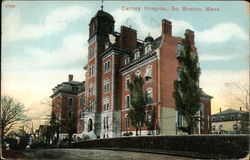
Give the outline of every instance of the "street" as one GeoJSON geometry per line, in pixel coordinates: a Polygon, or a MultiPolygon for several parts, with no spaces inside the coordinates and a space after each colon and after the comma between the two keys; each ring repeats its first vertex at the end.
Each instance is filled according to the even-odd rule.
{"type": "Polygon", "coordinates": [[[23,153],[25,154],[32,159],[61,159],[66,160],[64,159],[73,160],[80,160],[78,159],[85,160],[153,160],[185,160],[192,159],[194,158],[181,157],[173,156],[158,154],[153,154],[137,152],[119,151],[105,150],[85,149],[41,149],[37,150],[30,150],[23,153]]]}

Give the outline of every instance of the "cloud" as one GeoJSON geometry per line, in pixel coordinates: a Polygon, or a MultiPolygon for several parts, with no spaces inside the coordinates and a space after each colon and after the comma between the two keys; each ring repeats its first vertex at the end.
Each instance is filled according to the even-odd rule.
{"type": "Polygon", "coordinates": [[[173,35],[178,36],[176,35],[181,36],[183,36],[185,32],[186,29],[194,30],[194,28],[189,22],[182,20],[176,20],[172,19],[169,21],[172,21],[172,29],[173,35]]]}
{"type": "Polygon", "coordinates": [[[240,26],[234,23],[220,23],[215,25],[210,29],[209,29],[201,31],[197,31],[196,34],[197,41],[201,43],[212,43],[225,42],[231,39],[232,38],[238,38],[244,40],[248,40],[246,32],[245,34],[244,32],[240,26]]]}
{"type": "Polygon", "coordinates": [[[224,61],[229,60],[235,57],[235,55],[222,56],[214,55],[201,55],[200,57],[199,55],[199,60],[200,62],[211,61],[224,61]]]}
{"type": "Polygon", "coordinates": [[[4,40],[14,41],[25,40],[34,39],[38,39],[46,35],[50,35],[64,30],[68,25],[76,20],[81,18],[85,16],[90,11],[86,8],[74,5],[73,6],[61,7],[58,8],[49,13],[43,20],[43,21],[37,24],[30,24],[24,23],[22,19],[21,12],[17,9],[14,10],[7,15],[3,20],[3,36],[4,40]]]}
{"type": "Polygon", "coordinates": [[[237,93],[237,90],[232,89],[227,87],[225,84],[229,82],[235,82],[244,85],[249,82],[249,71],[247,70],[233,71],[226,71],[206,70],[202,70],[202,73],[200,77],[200,87],[208,94],[214,97],[212,100],[212,113],[215,113],[219,111],[219,107],[220,108],[224,109],[231,108],[239,109],[240,105],[235,99],[235,97],[232,97],[232,93],[237,93]],[[231,89],[230,91],[228,90],[231,89]]]}
{"type": "Polygon", "coordinates": [[[52,70],[32,71],[14,71],[10,72],[2,71],[2,77],[1,82],[2,86],[1,91],[2,95],[7,95],[12,96],[20,102],[24,104],[25,108],[28,112],[29,116],[32,115],[39,117],[37,124],[40,124],[46,114],[47,116],[51,107],[48,105],[40,103],[45,99],[50,99],[49,97],[52,93],[52,88],[59,84],[63,82],[68,81],[68,74],[74,74],[74,80],[79,81],[84,81],[84,71],[80,68],[76,69],[68,68],[63,70],[56,69],[52,70]]]}
{"type": "Polygon", "coordinates": [[[137,30],[137,35],[138,33],[139,38],[144,39],[148,34],[148,33],[155,38],[160,36],[161,30],[160,26],[158,27],[152,27],[146,24],[142,15],[138,14],[139,13],[134,11],[130,11],[126,12],[121,10],[122,9],[118,9],[111,13],[112,14],[116,22],[115,24],[116,28],[116,30],[120,31],[120,27],[123,25],[131,26],[129,25],[131,25],[133,29],[137,30]]]}
{"type": "Polygon", "coordinates": [[[75,34],[64,38],[61,43],[60,47],[57,48],[53,50],[48,50],[41,48],[27,46],[23,47],[24,52],[25,56],[20,57],[22,58],[10,57],[4,57],[2,62],[3,64],[3,69],[10,70],[36,70],[50,68],[54,68],[61,69],[67,67],[75,68],[77,66],[78,68],[82,68],[82,67],[87,61],[87,43],[83,43],[87,41],[87,37],[86,37],[81,34],[75,34]],[[83,65],[81,66],[78,65],[83,65]]]}
{"type": "MultiPolygon", "coordinates": [[[[140,14],[137,13],[139,12],[131,11],[126,11],[126,12],[119,9],[111,13],[111,15],[113,15],[116,22],[115,27],[116,25],[116,30],[120,31],[120,26],[124,25],[128,25],[128,26],[133,25],[135,26],[131,26],[138,31],[136,32],[139,33],[140,38],[144,39],[148,34],[148,33],[155,38],[160,36],[161,34],[161,25],[157,26],[158,27],[147,25],[145,21],[145,17],[144,17],[140,14]]],[[[172,22],[173,30],[172,28],[173,35],[183,36],[184,33],[186,29],[190,29],[193,30],[193,26],[188,22],[183,20],[179,20],[171,19],[170,21],[172,22]]],[[[161,20],[158,19],[159,23],[161,24],[161,20]]]]}

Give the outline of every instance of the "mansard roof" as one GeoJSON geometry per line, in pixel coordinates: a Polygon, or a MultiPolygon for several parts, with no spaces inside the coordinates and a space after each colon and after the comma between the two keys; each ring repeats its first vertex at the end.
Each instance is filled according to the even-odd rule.
{"type": "Polygon", "coordinates": [[[219,115],[232,114],[238,113],[239,114],[245,114],[249,112],[239,110],[231,109],[232,108],[226,110],[212,115],[213,116],[219,115]]]}
{"type": "Polygon", "coordinates": [[[53,90],[53,94],[49,97],[52,98],[59,93],[65,93],[77,95],[78,94],[85,91],[85,81],[81,82],[77,81],[66,81],[68,82],[63,82],[52,89],[53,90]]]}

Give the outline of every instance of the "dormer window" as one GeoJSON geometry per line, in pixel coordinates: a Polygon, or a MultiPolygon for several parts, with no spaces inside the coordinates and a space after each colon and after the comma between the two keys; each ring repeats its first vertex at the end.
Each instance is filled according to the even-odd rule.
{"type": "Polygon", "coordinates": [[[137,51],[134,56],[134,60],[141,58],[140,57],[140,51],[137,51]]]}
{"type": "Polygon", "coordinates": [[[128,58],[125,58],[125,63],[124,61],[125,65],[126,65],[130,63],[130,57],[126,57],[128,58]]]}
{"type": "Polygon", "coordinates": [[[145,49],[145,54],[147,54],[151,52],[152,48],[151,46],[153,45],[150,44],[146,46],[145,49]]]}

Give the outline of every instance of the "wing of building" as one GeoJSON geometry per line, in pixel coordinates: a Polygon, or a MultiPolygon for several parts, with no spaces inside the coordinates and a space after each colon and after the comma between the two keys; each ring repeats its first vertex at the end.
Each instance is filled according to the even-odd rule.
{"type": "MultiPolygon", "coordinates": [[[[180,68],[177,58],[182,48],[182,38],[172,36],[172,23],[164,18],[162,21],[162,31],[159,37],[154,38],[149,35],[143,40],[139,40],[137,36],[137,31],[131,27],[121,26],[119,32],[114,31],[115,20],[112,15],[100,9],[89,23],[89,37],[88,41],[89,45],[88,50],[88,63],[83,67],[86,71],[86,79],[85,83],[69,81],[57,86],[52,97],[54,103],[57,98],[66,94],[66,90],[56,90],[64,85],[79,86],[83,87],[81,91],[68,93],[64,103],[70,105],[70,96],[73,100],[73,107],[58,108],[53,110],[59,110],[62,114],[72,110],[76,119],[75,136],[82,138],[90,133],[94,133],[98,138],[117,137],[129,135],[135,135],[135,129],[132,125],[128,117],[128,113],[130,105],[130,93],[128,85],[133,75],[140,75],[145,79],[144,87],[147,98],[147,103],[145,107],[146,113],[146,121],[150,122],[150,126],[145,125],[142,129],[142,135],[175,135],[181,133],[181,129],[185,124],[183,118],[176,109],[175,104],[175,100],[172,95],[174,90],[174,81],[178,79],[178,68],[180,68]],[[86,101],[80,105],[81,99],[86,101]]],[[[211,113],[211,99],[212,97],[202,92],[201,99],[201,111],[198,113],[201,120],[198,133],[210,133],[211,127],[211,123],[210,119],[211,113]]],[[[196,49],[194,41],[194,32],[188,29],[186,31],[191,43],[192,50],[196,53],[196,49]]]]}
{"type": "Polygon", "coordinates": [[[240,110],[230,109],[228,109],[223,111],[222,112],[220,108],[220,112],[212,115],[212,132],[215,134],[248,134],[250,130],[249,125],[249,112],[245,111],[242,111],[241,107],[240,110]]]}

